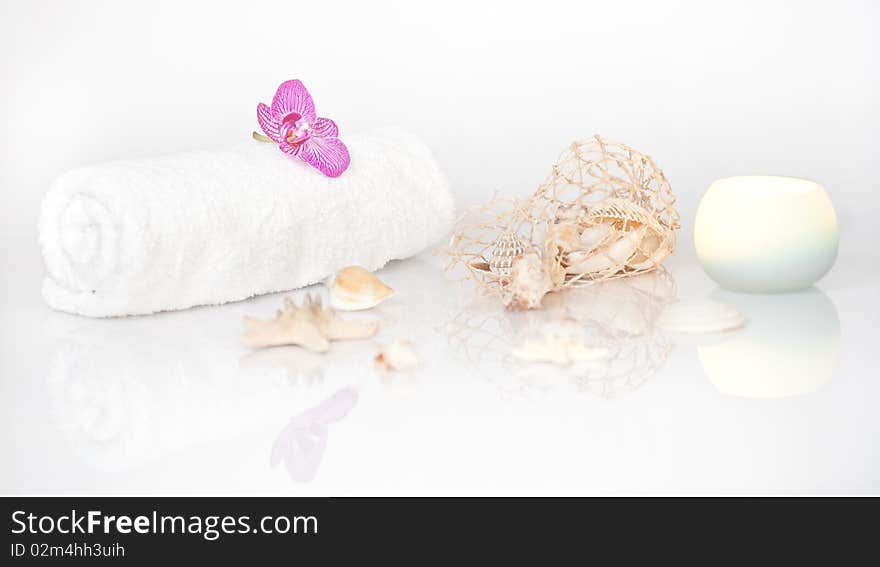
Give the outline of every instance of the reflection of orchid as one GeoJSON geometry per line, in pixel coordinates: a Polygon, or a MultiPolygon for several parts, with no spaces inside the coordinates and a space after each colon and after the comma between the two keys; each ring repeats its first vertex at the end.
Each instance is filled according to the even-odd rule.
{"type": "Polygon", "coordinates": [[[300,80],[289,80],[280,85],[273,99],[271,107],[260,102],[257,107],[257,115],[260,126],[270,140],[278,144],[280,149],[289,155],[297,157],[316,168],[329,177],[338,177],[349,167],[350,157],[346,146],[338,137],[338,129],[334,121],[328,118],[317,117],[313,99],[300,80]]]}
{"type": "Polygon", "coordinates": [[[271,463],[273,467],[283,460],[290,476],[295,482],[308,482],[314,479],[326,447],[328,432],[328,425],[342,420],[355,405],[358,398],[356,391],[351,388],[344,388],[326,400],[294,417],[280,433],[272,447],[271,463]]]}

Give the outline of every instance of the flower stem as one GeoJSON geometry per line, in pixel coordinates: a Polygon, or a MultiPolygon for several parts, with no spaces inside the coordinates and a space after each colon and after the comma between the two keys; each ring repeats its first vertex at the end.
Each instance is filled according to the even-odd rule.
{"type": "Polygon", "coordinates": [[[252,135],[253,139],[257,141],[263,142],[274,143],[274,141],[268,137],[259,133],[253,130],[252,135]]]}

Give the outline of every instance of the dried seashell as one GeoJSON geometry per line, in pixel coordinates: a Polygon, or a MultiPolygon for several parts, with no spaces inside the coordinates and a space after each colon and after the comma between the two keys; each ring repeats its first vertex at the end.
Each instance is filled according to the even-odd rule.
{"type": "Polygon", "coordinates": [[[554,258],[560,261],[564,262],[565,255],[572,250],[579,249],[580,245],[580,233],[583,227],[575,223],[569,222],[560,222],[562,223],[553,224],[548,227],[544,239],[544,251],[548,258],[554,258]]]}
{"type": "Polygon", "coordinates": [[[362,310],[371,308],[394,295],[394,290],[385,284],[369,271],[359,266],[349,266],[338,271],[328,282],[331,306],[336,309],[346,311],[362,310]]]}
{"type": "Polygon", "coordinates": [[[630,230],[653,222],[652,217],[646,209],[628,199],[616,198],[608,198],[591,207],[587,216],[590,224],[606,223],[611,224],[618,230],[630,230]]]}
{"type": "Polygon", "coordinates": [[[415,369],[418,365],[419,361],[417,356],[410,341],[403,339],[397,339],[382,348],[375,358],[376,364],[382,369],[388,371],[407,371],[415,369]]]}
{"type": "Polygon", "coordinates": [[[324,308],[319,298],[307,297],[303,305],[299,306],[289,297],[284,299],[283,309],[277,311],[274,320],[261,320],[245,316],[243,320],[245,331],[241,339],[245,345],[258,348],[287,345],[298,345],[314,352],[325,352],[329,349],[331,340],[362,339],[373,337],[379,329],[379,322],[346,321],[338,318],[332,309],[324,308]]]}
{"type": "Polygon", "coordinates": [[[709,300],[693,300],[673,303],[667,306],[656,320],[656,326],[669,333],[692,334],[705,334],[729,331],[743,327],[746,323],[745,317],[733,307],[727,304],[709,300]]]}
{"type": "Polygon", "coordinates": [[[608,357],[608,352],[606,348],[590,346],[587,342],[587,338],[582,325],[576,320],[572,318],[565,318],[558,322],[545,325],[541,328],[539,339],[527,340],[517,347],[513,349],[512,354],[518,359],[529,362],[545,362],[563,366],[569,366],[575,363],[600,361],[608,357]]]}
{"type": "Polygon", "coordinates": [[[613,227],[609,224],[602,223],[584,228],[580,234],[578,241],[578,248],[581,250],[592,250],[606,243],[605,242],[614,231],[613,227]]]}
{"type": "Polygon", "coordinates": [[[484,261],[478,260],[473,260],[467,265],[468,269],[475,273],[490,275],[494,275],[488,263],[484,261]]]}
{"type": "Polygon", "coordinates": [[[511,270],[510,281],[505,290],[504,305],[509,310],[516,311],[541,308],[541,300],[552,287],[551,276],[545,268],[539,256],[535,252],[515,257],[511,270]]]}
{"type": "Polygon", "coordinates": [[[617,268],[626,264],[636,251],[644,233],[642,229],[629,231],[607,245],[582,251],[568,253],[567,260],[566,272],[572,274],[599,273],[617,268]]]}
{"type": "Polygon", "coordinates": [[[645,227],[644,234],[639,242],[637,250],[627,262],[628,266],[635,269],[644,269],[658,266],[672,252],[672,245],[671,241],[650,227],[645,227]]]}
{"type": "Polygon", "coordinates": [[[650,212],[636,203],[623,199],[614,198],[603,201],[591,210],[589,217],[595,222],[610,224],[618,230],[624,231],[637,230],[640,236],[637,248],[625,262],[627,267],[634,269],[644,269],[658,266],[672,251],[672,243],[669,237],[671,232],[658,223],[650,212]]]}
{"type": "Polygon", "coordinates": [[[560,223],[549,225],[545,239],[546,243],[553,243],[564,252],[578,245],[580,240],[580,234],[583,228],[581,225],[571,222],[564,222],[560,223]]]}
{"type": "MultiPolygon", "coordinates": [[[[657,223],[646,209],[631,201],[619,198],[608,198],[586,209],[586,213],[578,216],[579,225],[563,223],[552,225],[548,233],[546,250],[555,253],[556,262],[565,269],[565,273],[573,276],[611,274],[625,269],[636,270],[655,268],[672,251],[672,243],[663,227],[657,223]],[[577,238],[572,234],[577,228],[577,238]]],[[[559,207],[567,212],[571,207],[559,207]]],[[[573,213],[567,213],[566,218],[573,217],[573,213]]]]}
{"type": "Polygon", "coordinates": [[[502,279],[508,279],[511,274],[511,270],[514,259],[524,253],[525,249],[516,232],[511,230],[507,230],[498,237],[493,246],[492,256],[489,262],[489,267],[492,272],[496,274],[502,279]]]}

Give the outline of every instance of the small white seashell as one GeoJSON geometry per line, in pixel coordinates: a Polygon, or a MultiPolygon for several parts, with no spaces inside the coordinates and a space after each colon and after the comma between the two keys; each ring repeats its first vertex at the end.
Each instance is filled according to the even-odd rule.
{"type": "Polygon", "coordinates": [[[371,308],[394,295],[394,290],[385,284],[369,271],[359,266],[349,266],[338,271],[327,283],[329,290],[331,306],[336,309],[346,311],[362,310],[371,308]]]}
{"type": "Polygon", "coordinates": [[[548,227],[545,239],[545,246],[549,249],[556,248],[556,253],[563,254],[572,249],[580,246],[578,241],[580,232],[582,227],[574,223],[563,222],[561,223],[553,224],[548,227]]]}
{"type": "Polygon", "coordinates": [[[545,325],[541,330],[539,339],[526,340],[519,346],[513,349],[512,353],[515,357],[528,362],[546,362],[561,366],[567,366],[577,363],[601,361],[609,356],[606,348],[590,346],[587,342],[583,327],[575,319],[567,318],[559,322],[545,325]]]}
{"type": "Polygon", "coordinates": [[[599,224],[587,227],[581,232],[578,245],[583,249],[590,250],[594,249],[601,244],[608,236],[612,232],[613,228],[611,225],[604,223],[599,224]]]}
{"type": "Polygon", "coordinates": [[[410,341],[403,339],[397,339],[382,348],[375,358],[376,364],[382,369],[388,371],[407,371],[415,369],[419,365],[419,360],[410,341]]]}
{"type": "Polygon", "coordinates": [[[522,255],[525,249],[516,232],[508,230],[501,234],[495,242],[493,246],[492,256],[489,262],[490,271],[505,279],[510,276],[513,262],[516,257],[522,255]]]}
{"type": "Polygon", "coordinates": [[[545,269],[539,256],[533,253],[516,257],[513,263],[510,275],[510,283],[506,286],[503,302],[508,310],[517,311],[542,308],[542,299],[552,288],[551,278],[545,269]]]}
{"type": "Polygon", "coordinates": [[[670,240],[659,233],[646,227],[643,229],[644,233],[638,245],[638,249],[628,261],[628,266],[635,269],[645,269],[658,266],[671,252],[671,244],[670,240]]]}
{"type": "Polygon", "coordinates": [[[568,265],[566,271],[573,274],[592,273],[598,273],[625,265],[636,250],[644,232],[644,227],[627,232],[606,246],[581,252],[573,252],[568,255],[568,265]]]}
{"type": "Polygon", "coordinates": [[[729,331],[743,327],[746,323],[745,317],[733,307],[727,304],[709,300],[694,300],[690,301],[681,301],[668,305],[656,320],[656,327],[669,333],[692,334],[705,334],[729,331]]]}

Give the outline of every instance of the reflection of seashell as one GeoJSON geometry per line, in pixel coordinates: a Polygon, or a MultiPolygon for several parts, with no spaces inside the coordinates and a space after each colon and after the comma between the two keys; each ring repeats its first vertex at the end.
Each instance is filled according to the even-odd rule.
{"type": "Polygon", "coordinates": [[[514,231],[508,230],[501,234],[495,242],[493,246],[492,256],[489,262],[490,270],[501,278],[506,279],[511,275],[511,270],[514,259],[524,253],[525,249],[517,234],[514,231]]]}
{"type": "Polygon", "coordinates": [[[685,301],[673,303],[667,306],[657,319],[656,324],[658,328],[670,333],[693,334],[704,334],[728,331],[743,327],[746,322],[745,317],[733,307],[727,304],[714,301],[705,300],[703,301],[685,301]]]}
{"type": "Polygon", "coordinates": [[[402,339],[397,339],[382,348],[375,358],[375,361],[380,368],[387,371],[407,371],[415,369],[419,365],[419,360],[410,341],[402,339]]]}
{"type": "Polygon", "coordinates": [[[542,297],[551,290],[552,284],[550,274],[546,271],[540,258],[537,254],[531,253],[516,257],[513,262],[510,277],[510,282],[505,288],[504,304],[507,309],[515,311],[541,308],[542,297]]]}
{"type": "Polygon", "coordinates": [[[536,340],[527,340],[519,346],[513,349],[512,353],[515,357],[528,362],[547,362],[562,366],[568,366],[574,363],[583,362],[594,362],[607,358],[608,352],[606,348],[590,346],[587,342],[584,327],[573,318],[566,318],[557,323],[544,325],[541,330],[541,338],[536,340]]]}
{"type": "Polygon", "coordinates": [[[394,295],[394,290],[385,284],[369,271],[359,266],[350,266],[338,271],[328,282],[331,306],[339,310],[350,311],[368,309],[373,307],[394,295]]]}

